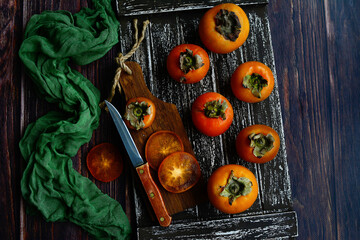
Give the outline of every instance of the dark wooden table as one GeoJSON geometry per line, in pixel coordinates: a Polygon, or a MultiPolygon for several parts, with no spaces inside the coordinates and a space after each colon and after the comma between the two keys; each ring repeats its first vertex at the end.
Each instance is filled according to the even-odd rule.
{"type": "MultiPolygon", "coordinates": [[[[360,235],[360,106],[360,26],[360,2],[348,0],[321,1],[305,0],[274,0],[269,3],[268,9],[281,103],[294,206],[298,217],[299,239],[357,239],[360,235]]],[[[1,10],[1,31],[0,126],[0,154],[1,162],[0,177],[1,196],[0,239],[88,239],[88,234],[72,223],[48,223],[38,216],[26,216],[20,190],[20,181],[25,164],[19,152],[18,144],[26,126],[53,107],[37,97],[31,82],[25,74],[17,53],[21,43],[25,26],[31,16],[44,10],[64,9],[74,13],[89,5],[86,0],[64,1],[43,0],[39,1],[9,1],[1,0],[0,4],[1,10]]],[[[116,66],[113,60],[118,48],[107,54],[104,58],[89,65],[76,68],[99,87],[101,79],[111,79],[116,66]]],[[[113,193],[114,198],[120,201],[130,220],[134,225],[134,209],[129,198],[131,175],[123,174],[118,180],[106,185],[97,182],[98,187],[113,193]]],[[[90,144],[85,144],[74,159],[74,165],[84,176],[88,176],[84,158],[88,148],[104,139],[96,130],[90,144]]]]}

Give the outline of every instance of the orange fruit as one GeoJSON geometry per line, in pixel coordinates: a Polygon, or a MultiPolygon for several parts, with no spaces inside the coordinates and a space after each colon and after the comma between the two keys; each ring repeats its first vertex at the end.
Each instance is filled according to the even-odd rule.
{"type": "Polygon", "coordinates": [[[158,177],[161,184],[167,191],[174,193],[180,193],[188,190],[194,186],[199,180],[201,176],[201,172],[200,167],[198,162],[193,155],[186,152],[175,152],[164,159],[161,164],[158,170],[158,177]]]}
{"type": "Polygon", "coordinates": [[[114,180],[120,176],[123,170],[123,161],[120,152],[117,147],[110,143],[103,143],[98,145],[97,145],[91,149],[87,156],[87,166],[89,170],[93,177],[100,181],[105,182],[109,182],[114,180]]]}
{"type": "Polygon", "coordinates": [[[151,168],[157,170],[161,163],[166,157],[175,152],[180,152],[184,151],[184,147],[182,142],[180,138],[175,132],[169,131],[161,130],[163,131],[158,131],[152,134],[149,138],[146,144],[145,149],[145,157],[151,168]]]}

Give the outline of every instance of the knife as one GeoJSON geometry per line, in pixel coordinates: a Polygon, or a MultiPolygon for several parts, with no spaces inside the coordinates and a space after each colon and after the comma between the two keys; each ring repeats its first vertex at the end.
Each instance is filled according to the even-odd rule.
{"type": "Polygon", "coordinates": [[[167,210],[164,203],[163,199],[157,186],[151,176],[149,166],[147,162],[145,163],[140,155],[127,127],[121,116],[117,110],[112,104],[105,100],[105,102],[121,138],[126,149],[130,159],[138,174],[154,211],[160,226],[166,227],[170,225],[172,219],[167,210]]]}

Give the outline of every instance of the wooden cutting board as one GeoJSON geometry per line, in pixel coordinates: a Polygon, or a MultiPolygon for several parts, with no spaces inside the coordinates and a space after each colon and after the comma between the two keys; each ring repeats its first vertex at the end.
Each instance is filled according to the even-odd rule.
{"type": "MultiPolygon", "coordinates": [[[[175,132],[181,139],[184,145],[185,151],[195,156],[181,118],[177,109],[174,104],[164,102],[152,95],[145,83],[142,70],[139,64],[135,62],[127,62],[125,63],[131,70],[133,74],[130,75],[123,71],[120,78],[120,82],[126,101],[135,97],[146,97],[154,102],[156,109],[156,115],[153,123],[149,128],[138,130],[130,130],[130,132],[142,157],[145,161],[145,146],[150,135],[157,131],[164,130],[169,130],[175,132]]],[[[174,214],[195,206],[206,201],[206,185],[204,179],[201,179],[194,187],[187,191],[182,193],[173,193],[169,192],[162,187],[158,180],[156,171],[152,170],[152,175],[161,193],[170,216],[174,214]]],[[[139,191],[140,186],[138,186],[139,191]]]]}

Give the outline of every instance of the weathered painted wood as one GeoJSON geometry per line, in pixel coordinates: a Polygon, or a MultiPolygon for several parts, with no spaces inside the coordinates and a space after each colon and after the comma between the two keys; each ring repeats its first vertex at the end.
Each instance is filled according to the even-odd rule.
{"type": "MultiPolygon", "coordinates": [[[[209,74],[200,82],[192,85],[180,84],[169,77],[166,68],[166,57],[173,47],[183,43],[191,43],[203,46],[199,38],[197,30],[200,19],[206,9],[183,12],[163,13],[159,15],[149,15],[141,16],[142,19],[149,19],[151,23],[147,32],[148,38],[137,52],[135,57],[143,68],[146,83],[154,96],[166,102],[171,102],[177,106],[196,156],[200,164],[205,179],[207,179],[216,168],[229,163],[240,164],[249,168],[257,177],[260,187],[259,197],[253,206],[246,212],[232,216],[221,213],[208,203],[203,204],[173,216],[173,224],[199,220],[228,219],[240,217],[251,217],[255,215],[259,216],[266,213],[287,211],[292,209],[291,192],[291,187],[288,171],[280,103],[277,82],[270,98],[258,104],[249,104],[240,101],[233,96],[230,86],[230,77],[238,65],[246,61],[254,60],[263,62],[271,68],[276,76],[274,58],[272,50],[269,24],[266,11],[266,5],[250,5],[243,7],[249,18],[251,29],[249,37],[245,44],[237,50],[229,54],[221,55],[208,52],[211,64],[209,74]],[[234,122],[228,131],[221,136],[212,138],[199,133],[192,125],[190,111],[192,102],[200,95],[210,91],[219,92],[230,100],[234,108],[235,114],[234,122]],[[266,124],[274,128],[279,134],[281,138],[281,148],[278,155],[274,161],[261,165],[245,162],[237,156],[235,148],[235,139],[240,130],[252,124],[266,124]]],[[[136,192],[135,201],[138,228],[156,226],[151,215],[144,209],[144,205],[136,192]],[[149,224],[150,220],[154,224],[149,224]]],[[[128,18],[120,18],[122,27],[121,32],[124,37],[120,42],[124,49],[133,43],[133,36],[132,17],[128,18]]],[[[234,230],[229,227],[228,231],[234,230]]]]}
{"type": "Polygon", "coordinates": [[[262,102],[254,104],[251,115],[253,116],[253,124],[264,124],[270,126],[278,132],[281,140],[281,146],[275,159],[265,164],[258,165],[259,176],[261,174],[261,187],[263,196],[262,204],[265,212],[270,212],[277,209],[291,209],[292,205],[291,194],[291,186],[287,162],[287,155],[285,145],[285,138],[284,134],[278,86],[278,77],[277,79],[271,39],[269,23],[267,13],[267,8],[262,11],[255,11],[259,14],[250,14],[250,20],[252,23],[250,31],[254,33],[250,37],[250,41],[248,42],[247,49],[250,49],[250,53],[254,53],[245,61],[254,60],[262,62],[271,68],[276,79],[274,89],[269,98],[262,102]]]}
{"type": "Polygon", "coordinates": [[[270,239],[274,238],[278,239],[284,237],[294,237],[298,236],[296,220],[296,213],[292,211],[291,212],[287,212],[254,216],[248,217],[240,217],[228,219],[205,221],[198,221],[189,223],[187,222],[177,224],[173,224],[166,229],[157,226],[155,227],[139,228],[137,235],[138,239],[172,239],[230,239],[270,239]],[[231,231],[228,229],[234,229],[231,231]]]}
{"type": "Polygon", "coordinates": [[[268,3],[268,0],[194,0],[183,0],[161,1],[154,0],[148,1],[134,0],[128,1],[120,0],[116,0],[116,8],[119,16],[125,16],[138,15],[159,13],[179,11],[186,11],[199,9],[210,8],[216,5],[223,3],[233,3],[241,5],[252,5],[268,3]]]}

